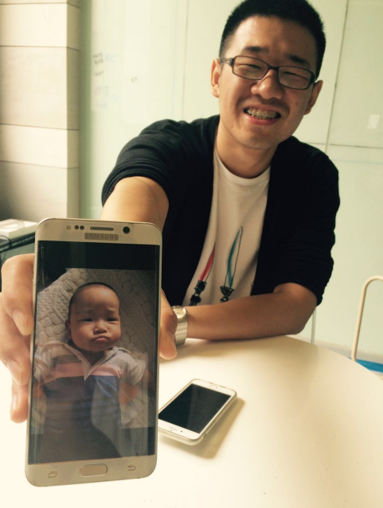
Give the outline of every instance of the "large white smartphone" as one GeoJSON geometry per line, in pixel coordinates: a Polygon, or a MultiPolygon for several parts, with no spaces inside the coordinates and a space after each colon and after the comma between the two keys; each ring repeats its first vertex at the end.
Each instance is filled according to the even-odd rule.
{"type": "Polygon", "coordinates": [[[34,279],[34,305],[35,325],[31,347],[32,366],[26,459],[26,477],[33,485],[42,486],[70,484],[145,477],[155,470],[157,453],[158,346],[161,258],[161,234],[156,226],[146,223],[127,223],[74,219],[45,219],[38,227],[36,234],[34,279]]]}
{"type": "Polygon", "coordinates": [[[189,445],[195,445],[201,442],[214,425],[229,407],[236,397],[236,392],[232,389],[228,388],[206,381],[195,379],[190,382],[166,404],[162,407],[159,413],[159,420],[158,424],[159,430],[162,434],[189,445]]]}

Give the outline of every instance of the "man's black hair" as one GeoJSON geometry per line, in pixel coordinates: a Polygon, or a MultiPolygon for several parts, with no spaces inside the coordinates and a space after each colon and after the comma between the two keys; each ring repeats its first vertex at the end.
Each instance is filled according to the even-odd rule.
{"type": "Polygon", "coordinates": [[[326,44],[323,23],[320,16],[310,3],[305,0],[245,0],[234,9],[227,20],[221,39],[219,55],[222,59],[236,31],[242,22],[251,17],[256,16],[270,17],[274,16],[287,21],[292,21],[307,29],[311,33],[315,40],[317,52],[316,73],[318,77],[321,68],[326,44]]]}

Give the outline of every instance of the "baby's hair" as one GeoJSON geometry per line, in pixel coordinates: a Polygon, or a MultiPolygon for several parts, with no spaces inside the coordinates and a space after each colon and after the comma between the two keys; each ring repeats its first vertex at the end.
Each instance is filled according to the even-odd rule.
{"type": "Polygon", "coordinates": [[[118,299],[118,296],[114,288],[111,286],[103,282],[90,282],[82,285],[77,288],[72,295],[72,296],[69,302],[68,309],[68,321],[70,318],[70,314],[72,305],[74,302],[78,293],[83,289],[86,287],[94,285],[100,285],[112,290],[116,295],[118,299]]]}

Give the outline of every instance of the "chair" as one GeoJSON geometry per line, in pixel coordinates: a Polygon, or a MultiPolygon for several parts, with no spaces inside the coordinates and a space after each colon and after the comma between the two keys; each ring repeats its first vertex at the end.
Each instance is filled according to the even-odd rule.
{"type": "MultiPolygon", "coordinates": [[[[376,275],[371,277],[365,281],[362,290],[357,321],[356,328],[352,350],[352,360],[356,362],[357,360],[357,352],[362,321],[365,302],[367,289],[370,284],[375,281],[379,280],[383,282],[383,276],[376,275]]],[[[358,360],[358,362],[376,373],[380,377],[383,379],[383,365],[379,363],[358,360]]]]}

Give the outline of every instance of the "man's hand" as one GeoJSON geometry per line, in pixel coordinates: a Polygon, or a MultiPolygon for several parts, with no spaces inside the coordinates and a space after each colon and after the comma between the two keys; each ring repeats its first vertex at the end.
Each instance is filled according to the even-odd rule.
{"type": "MultiPolygon", "coordinates": [[[[11,258],[5,262],[2,271],[2,292],[0,296],[0,359],[9,370],[13,378],[12,391],[11,419],[16,422],[22,422],[27,418],[28,408],[28,386],[31,368],[30,363],[30,336],[33,330],[33,272],[34,254],[28,254],[11,258]]],[[[161,323],[159,348],[161,357],[169,359],[176,357],[176,350],[174,339],[177,323],[176,317],[163,292],[161,298],[161,323]]]]}
{"type": "Polygon", "coordinates": [[[0,359],[8,368],[13,378],[12,391],[11,419],[17,423],[26,420],[28,408],[28,384],[30,376],[30,355],[29,351],[30,335],[33,329],[32,300],[33,274],[33,255],[29,254],[12,258],[6,261],[2,270],[2,287],[3,291],[0,295],[0,327],[2,331],[0,341],[0,359]]]}
{"type": "Polygon", "coordinates": [[[175,314],[169,303],[166,298],[166,297],[163,291],[161,293],[161,308],[160,331],[159,347],[160,351],[160,355],[165,359],[173,359],[177,354],[176,350],[175,341],[175,334],[177,327],[177,319],[175,314]]]}

